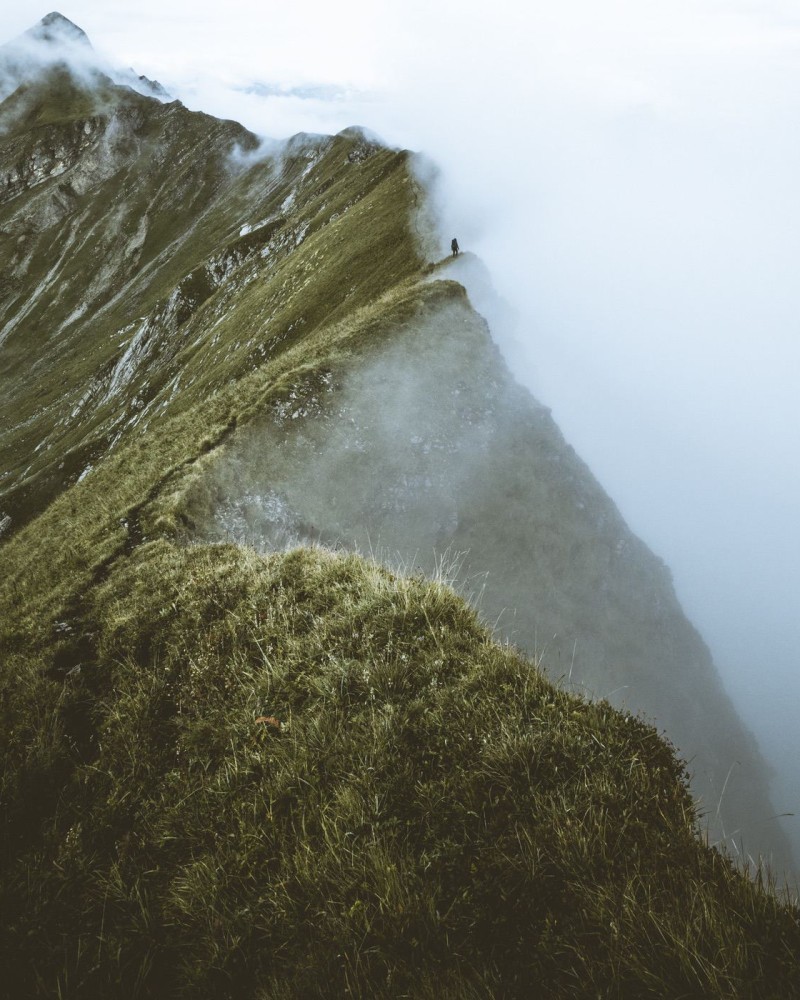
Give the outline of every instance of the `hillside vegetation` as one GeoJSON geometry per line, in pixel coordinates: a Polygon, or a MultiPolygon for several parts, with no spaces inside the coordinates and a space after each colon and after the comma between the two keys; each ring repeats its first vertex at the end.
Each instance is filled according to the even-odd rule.
{"type": "Polygon", "coordinates": [[[514,384],[447,262],[430,264],[425,202],[408,153],[385,148],[356,129],[262,147],[245,129],[97,80],[89,87],[60,68],[23,85],[0,106],[0,632],[0,995],[11,997],[790,997],[799,994],[800,914],[760,876],[754,881],[704,841],[686,773],[671,744],[629,710],[576,696],[546,678],[539,662],[502,645],[442,578],[429,579],[446,548],[476,553],[457,581],[462,588],[487,573],[485,607],[532,608],[532,627],[573,629],[583,645],[573,660],[587,678],[641,680],[642,690],[679,701],[717,776],[741,747],[750,755],[752,786],[733,810],[762,820],[770,807],[760,764],[724,695],[704,646],[680,613],[663,566],[633,536],[544,409],[514,384]],[[410,554],[405,572],[386,568],[343,549],[373,542],[410,554]]]}
{"type": "Polygon", "coordinates": [[[158,540],[121,559],[91,597],[79,631],[65,626],[51,669],[33,677],[17,662],[17,684],[8,687],[3,734],[6,861],[3,897],[5,995],[269,997],[797,996],[799,916],[699,841],[683,770],[669,745],[641,720],[558,691],[533,664],[497,645],[444,583],[399,577],[357,557],[306,549],[264,558],[234,546],[180,546],[158,540]]]}

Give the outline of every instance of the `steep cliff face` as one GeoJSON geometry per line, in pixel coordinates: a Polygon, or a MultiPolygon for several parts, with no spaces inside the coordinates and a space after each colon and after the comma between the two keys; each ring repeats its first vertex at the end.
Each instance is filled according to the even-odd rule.
{"type": "Polygon", "coordinates": [[[426,262],[421,192],[406,153],[383,148],[354,128],[334,137],[302,136],[265,148],[244,128],[141,95],[104,75],[80,76],[64,65],[49,65],[0,104],[0,505],[3,641],[34,675],[58,680],[93,656],[92,593],[146,541],[243,541],[266,549],[307,542],[352,546],[429,570],[446,552],[457,557],[460,585],[477,595],[485,618],[540,660],[552,676],[653,716],[689,758],[715,837],[743,834],[749,853],[766,852],[782,867],[788,848],[772,823],[765,767],[720,684],[706,647],[679,609],[666,568],[631,533],[590,472],[564,441],[548,412],[512,380],[484,323],[444,263],[426,262]]]}

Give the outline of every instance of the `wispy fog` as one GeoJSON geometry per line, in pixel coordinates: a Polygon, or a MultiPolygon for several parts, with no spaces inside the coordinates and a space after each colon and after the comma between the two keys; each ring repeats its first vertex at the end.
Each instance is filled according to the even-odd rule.
{"type": "MultiPolygon", "coordinates": [[[[519,318],[517,327],[501,318],[493,331],[521,379],[552,409],[561,428],[618,503],[632,528],[670,565],[682,604],[707,639],[734,699],[782,776],[776,808],[800,813],[800,743],[795,710],[800,701],[800,482],[797,387],[800,376],[800,133],[796,126],[800,96],[800,13],[795,0],[678,0],[666,5],[643,0],[567,0],[558,4],[442,0],[390,5],[354,0],[333,5],[307,2],[277,7],[237,0],[220,6],[174,0],[99,5],[98,0],[77,0],[62,12],[86,29],[94,44],[160,81],[192,107],[235,118],[267,136],[368,124],[393,143],[424,150],[443,169],[438,191],[443,256],[453,235],[486,261],[496,288],[519,318]]],[[[2,35],[11,38],[45,13],[26,0],[0,15],[2,35]]]]}

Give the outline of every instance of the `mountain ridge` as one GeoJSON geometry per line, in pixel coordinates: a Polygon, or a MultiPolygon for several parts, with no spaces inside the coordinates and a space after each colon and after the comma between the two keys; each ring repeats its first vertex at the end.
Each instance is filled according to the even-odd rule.
{"type": "MultiPolygon", "coordinates": [[[[421,912],[445,914],[474,878],[516,902],[490,909],[499,929],[475,977],[513,996],[546,968],[555,995],[570,995],[559,957],[573,950],[585,973],[595,959],[589,942],[604,919],[597,982],[612,983],[617,961],[607,922],[624,912],[634,963],[624,973],[639,989],[651,960],[634,928],[643,921],[619,901],[582,911],[577,900],[619,885],[644,885],[661,864],[674,931],[687,918],[686,886],[713,894],[713,912],[725,914],[725,956],[737,954],[731,941],[746,941],[726,990],[755,982],[761,946],[777,955],[798,927],[795,910],[779,908],[695,836],[696,816],[674,751],[624,705],[591,704],[547,683],[541,670],[610,695],[634,682],[643,709],[669,728],[701,740],[708,798],[724,784],[733,754],[746,761],[721,805],[705,806],[758,839],[779,867],[791,852],[779,833],[747,824],[769,815],[765,769],[751,738],[734,713],[702,640],[682,616],[666,568],[635,538],[592,474],[565,442],[547,409],[515,383],[449,260],[432,260],[426,249],[437,240],[412,153],[387,149],[358,129],[334,136],[303,136],[265,146],[242,126],[166,104],[102,80],[61,104],[51,78],[3,102],[15,125],[0,136],[0,176],[14,180],[0,199],[0,262],[8,291],[0,305],[0,645],[4,750],[2,831],[8,848],[3,890],[14,924],[2,945],[33,956],[62,919],[119,941],[122,967],[166,976],[173,955],[214,937],[201,913],[238,928],[225,946],[209,946],[197,972],[208,995],[225,995],[226,975],[248,981],[258,953],[241,941],[289,941],[300,932],[294,919],[247,923],[222,885],[203,895],[192,853],[208,858],[209,871],[225,871],[224,842],[259,835],[249,826],[213,833],[174,790],[192,784],[198,802],[211,804],[221,788],[233,814],[280,794],[289,847],[271,861],[255,850],[263,869],[315,851],[332,866],[355,835],[367,867],[372,852],[400,851],[414,887],[421,881],[417,776],[409,769],[387,814],[370,806],[372,819],[342,820],[328,856],[324,835],[328,816],[379,794],[343,750],[350,718],[366,742],[351,746],[384,775],[397,764],[389,736],[397,733],[421,769],[468,775],[467,743],[504,735],[479,787],[468,792],[476,816],[497,832],[511,860],[494,857],[483,871],[470,844],[482,843],[444,777],[443,815],[456,814],[470,832],[452,856],[442,829],[423,850],[442,860],[436,897],[411,889],[402,905],[417,914],[374,946],[390,953],[393,937],[413,951],[423,925],[432,942],[462,934],[459,955],[474,949],[479,908],[428,925],[421,912]],[[588,841],[556,825],[538,861],[520,847],[559,769],[594,787],[583,814],[588,841]],[[518,608],[512,637],[536,657],[534,664],[499,650],[464,605],[439,583],[424,583],[448,551],[461,554],[452,581],[465,590],[483,578],[482,614],[518,608]],[[303,745],[305,782],[334,755],[341,763],[311,803],[268,784],[283,747],[303,745]],[[373,545],[405,562],[405,572],[384,570],[342,550],[373,545]],[[147,911],[168,944],[130,918],[137,885],[147,885],[147,911]],[[514,886],[523,869],[550,909],[526,910],[514,886]],[[25,905],[25,873],[41,867],[40,910],[25,905]],[[272,717],[299,743],[259,743],[272,717]],[[112,913],[96,910],[98,885],[114,886],[112,913]],[[648,859],[631,873],[610,842],[648,859]],[[226,778],[247,748],[244,784],[226,778]],[[529,803],[508,822],[512,787],[529,803]],[[542,944],[536,958],[523,941],[530,926],[542,944]],[[575,874],[581,866],[598,877],[594,888],[575,874]]],[[[396,898],[349,885],[339,929],[363,995],[394,995],[370,961],[369,987],[351,945],[363,911],[374,915],[396,898]]],[[[680,989],[718,990],[727,973],[668,951],[680,989]]],[[[248,853],[230,858],[253,909],[263,908],[248,853]]],[[[107,982],[66,942],[73,963],[100,995],[107,982]]],[[[348,982],[328,945],[317,953],[333,984],[348,982]]],[[[56,951],[47,954],[48,981],[66,984],[56,951]]],[[[716,931],[703,924],[695,946],[713,951],[716,931]]],[[[774,980],[789,982],[796,969],[774,958],[774,980]]],[[[304,988],[299,967],[286,966],[299,996],[304,988]]],[[[565,816],[580,808],[580,781],[565,816]]]]}
{"type": "MultiPolygon", "coordinates": [[[[23,145],[12,127],[0,148],[17,166],[3,171],[23,186],[2,205],[6,273],[20,281],[20,295],[9,297],[0,320],[8,376],[6,432],[0,439],[6,479],[25,474],[1,495],[7,535],[68,484],[88,475],[96,462],[125,435],[216,389],[224,377],[235,380],[286,347],[389,295],[414,300],[400,289],[422,264],[413,234],[400,232],[421,203],[422,193],[404,172],[409,154],[387,151],[360,130],[347,129],[337,137],[298,136],[249,161],[236,161],[234,149],[258,151],[258,139],[240,126],[155,101],[103,81],[94,89],[76,83],[79,105],[61,122],[39,123],[42,109],[54,106],[53,80],[47,76],[30,115],[19,119],[23,145]],[[28,337],[53,329],[58,347],[36,363],[35,384],[53,386],[43,409],[26,375],[28,337]],[[373,225],[371,191],[384,178],[395,178],[378,227],[373,225]],[[39,137],[62,134],[81,137],[44,158],[39,137]],[[208,323],[243,331],[222,347],[206,337],[208,323]],[[355,170],[359,184],[348,194],[338,173],[355,170]],[[19,157],[34,165],[33,184],[26,184],[19,157]],[[92,234],[107,233],[101,262],[92,234]],[[37,274],[44,277],[31,296],[22,291],[37,274]],[[302,191],[302,217],[293,211],[302,191]],[[271,209],[252,208],[266,197],[271,209]],[[343,189],[330,205],[328,191],[343,189]],[[150,153],[171,144],[171,154],[150,153]]],[[[372,524],[376,542],[407,556],[418,549],[427,523],[448,522],[453,532],[431,537],[427,546],[472,551],[469,573],[490,571],[491,587],[484,600],[492,617],[535,597],[535,620],[514,626],[514,639],[535,652],[543,627],[555,669],[604,694],[635,682],[642,690],[632,703],[662,719],[685,752],[695,754],[696,703],[680,691],[691,672],[685,668],[673,679],[680,658],[697,665],[692,683],[716,675],[707,650],[692,628],[674,633],[669,622],[683,620],[668,577],[646,585],[646,601],[614,566],[635,541],[608,499],[590,501],[591,518],[574,492],[588,472],[581,462],[573,468],[562,438],[546,444],[536,430],[525,448],[514,425],[541,406],[512,385],[499,357],[484,355],[489,332],[476,327],[473,355],[486,358],[481,376],[460,361],[462,330],[475,325],[469,313],[456,312],[449,326],[432,319],[429,342],[454,341],[429,361],[454,394],[487,380],[518,401],[506,417],[500,448],[481,451],[492,482],[516,484],[495,489],[479,477],[469,482],[473,514],[460,509],[451,483],[442,495],[446,510],[411,509],[405,534],[368,505],[353,513],[353,524],[325,525],[326,512],[302,513],[313,492],[297,501],[301,523],[317,521],[326,536],[364,546],[363,525],[372,524]],[[487,527],[512,510],[531,540],[527,559],[520,560],[522,537],[487,527]],[[543,588],[526,567],[544,564],[549,563],[543,588]],[[657,611],[660,590],[669,593],[667,618],[657,611]],[[576,575],[572,550],[584,553],[585,567],[576,575]],[[663,636],[645,652],[641,633],[663,636]],[[638,630],[624,621],[637,605],[638,630]],[[572,516],[565,546],[555,544],[572,516]],[[574,616],[584,621],[584,636],[575,633],[574,616]],[[598,527],[609,539],[598,547],[598,527]],[[548,456],[539,470],[535,455],[548,456]],[[649,672],[636,665],[650,658],[649,672]]],[[[742,738],[746,752],[723,751],[700,784],[712,810],[733,759],[759,759],[752,741],[742,738]]],[[[437,394],[434,385],[411,406],[428,417],[433,455],[452,418],[425,404],[437,394]]],[[[374,466],[362,473],[370,482],[393,446],[390,426],[365,447],[374,466]]],[[[465,410],[482,414],[481,435],[497,434],[496,403],[476,399],[465,410]]],[[[702,701],[736,718],[717,682],[702,701]]],[[[187,511],[175,511],[172,524],[192,520],[199,490],[194,485],[187,511]]],[[[430,460],[408,454],[428,478],[437,474],[430,460]]],[[[471,460],[456,431],[454,449],[462,466],[471,460]]],[[[406,363],[398,383],[424,378],[406,363]]],[[[453,292],[433,293],[447,310],[453,292]]],[[[390,469],[386,482],[406,476],[404,469],[390,469]]],[[[745,765],[739,780],[745,788],[752,782],[745,765]]],[[[396,501],[376,500],[384,514],[396,501]]]]}

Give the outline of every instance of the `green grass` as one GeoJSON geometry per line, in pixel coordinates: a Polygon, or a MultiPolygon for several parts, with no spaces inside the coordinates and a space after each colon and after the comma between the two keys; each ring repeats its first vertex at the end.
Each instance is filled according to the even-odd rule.
{"type": "Polygon", "coordinates": [[[64,636],[48,671],[15,691],[3,715],[5,863],[3,885],[5,984],[8,996],[513,997],[791,997],[798,983],[799,913],[755,885],[697,838],[685,775],[668,744],[640,720],[560,692],[531,663],[493,643],[467,606],[443,583],[399,576],[355,556],[308,549],[262,558],[232,545],[180,548],[163,541],[143,545],[114,568],[64,636]]]}

